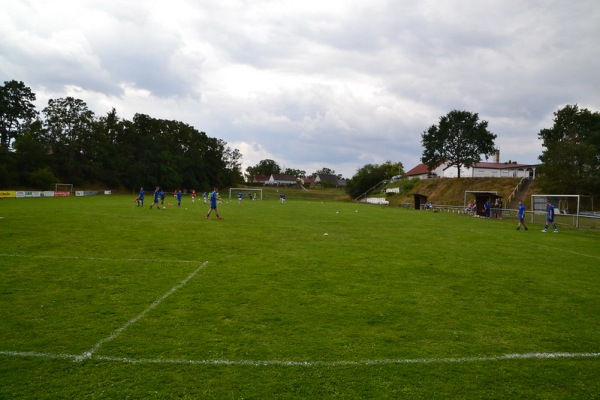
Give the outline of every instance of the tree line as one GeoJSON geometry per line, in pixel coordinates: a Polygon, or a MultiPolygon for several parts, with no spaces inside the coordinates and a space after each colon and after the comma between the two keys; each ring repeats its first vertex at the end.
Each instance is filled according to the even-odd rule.
{"type": "Polygon", "coordinates": [[[212,137],[183,122],[153,118],[144,114],[137,114],[130,120],[120,118],[114,108],[105,115],[97,117],[82,100],[71,97],[49,100],[47,105],[40,113],[34,106],[36,95],[24,83],[12,80],[0,87],[0,188],[36,188],[44,190],[53,189],[55,182],[70,183],[80,187],[124,188],[128,190],[159,185],[168,190],[186,189],[207,190],[213,186],[227,187],[243,180],[241,169],[241,153],[236,149],[230,148],[225,141],[212,137]]]}
{"type": "MultiPolygon", "coordinates": [[[[159,119],[143,114],[137,114],[130,120],[119,118],[114,108],[104,116],[97,117],[82,100],[69,97],[49,100],[47,106],[40,112],[34,107],[35,95],[24,83],[12,80],[0,87],[0,188],[28,188],[51,189],[56,182],[87,186],[134,189],[140,186],[151,187],[158,184],[168,190],[183,189],[206,190],[213,186],[230,187],[259,175],[283,174],[305,177],[306,171],[290,168],[282,169],[274,160],[263,160],[241,173],[241,152],[229,147],[225,141],[210,136],[183,122],[159,119]]],[[[545,148],[539,158],[542,163],[536,171],[540,186],[546,193],[600,196],[600,113],[573,105],[568,105],[554,113],[554,125],[537,133],[545,148]]],[[[454,109],[421,134],[423,150],[421,161],[433,168],[442,161],[456,167],[469,167],[494,153],[496,136],[488,130],[488,121],[480,121],[478,114],[454,109]]],[[[346,190],[354,199],[380,182],[396,176],[404,177],[403,163],[387,161],[382,164],[368,164],[358,169],[355,175],[347,181],[346,190]]],[[[334,170],[324,168],[312,174],[336,175],[334,170]]]]}

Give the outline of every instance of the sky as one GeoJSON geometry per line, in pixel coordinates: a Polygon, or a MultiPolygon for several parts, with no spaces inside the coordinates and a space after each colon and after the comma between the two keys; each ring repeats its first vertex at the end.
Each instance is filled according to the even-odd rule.
{"type": "Polygon", "coordinates": [[[419,164],[422,155],[421,134],[454,109],[477,113],[496,137],[501,162],[537,163],[543,149],[538,134],[541,129],[553,127],[554,113],[569,104],[600,112],[600,3],[596,0],[411,0],[129,0],[0,0],[0,79],[22,81],[35,93],[39,112],[53,99],[72,97],[83,100],[98,118],[114,108],[120,118],[131,120],[137,112],[154,118],[182,121],[240,151],[243,170],[269,158],[283,168],[301,169],[310,174],[325,167],[349,179],[364,165],[402,162],[405,172],[419,164]]]}

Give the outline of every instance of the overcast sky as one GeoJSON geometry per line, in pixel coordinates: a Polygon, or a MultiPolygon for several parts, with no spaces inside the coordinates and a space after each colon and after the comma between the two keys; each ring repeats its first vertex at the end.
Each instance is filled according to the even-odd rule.
{"type": "Polygon", "coordinates": [[[538,130],[553,126],[553,113],[569,103],[600,112],[600,2],[596,0],[419,0],[136,0],[0,0],[0,79],[23,81],[37,96],[38,111],[46,107],[48,100],[70,96],[83,100],[98,117],[115,108],[120,118],[131,119],[135,113],[181,121],[224,141],[243,154],[243,169],[264,159],[273,159],[283,168],[303,169],[309,174],[326,166],[350,179],[362,165],[402,161],[405,172],[421,162],[421,134],[451,110],[466,110],[489,122],[488,129],[496,134],[502,160],[536,164],[542,149],[538,130]]]}

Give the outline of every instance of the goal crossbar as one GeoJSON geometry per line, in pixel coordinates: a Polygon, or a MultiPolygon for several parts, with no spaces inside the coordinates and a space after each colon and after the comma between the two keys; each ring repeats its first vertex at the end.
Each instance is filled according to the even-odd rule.
{"type": "Polygon", "coordinates": [[[55,191],[58,192],[67,192],[72,193],[73,191],[73,184],[59,183],[55,183],[55,191]]]}

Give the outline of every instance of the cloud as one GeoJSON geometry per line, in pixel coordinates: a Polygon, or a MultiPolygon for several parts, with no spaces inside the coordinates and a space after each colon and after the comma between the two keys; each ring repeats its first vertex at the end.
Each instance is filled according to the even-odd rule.
{"type": "Polygon", "coordinates": [[[141,112],[157,118],[181,120],[240,149],[246,167],[269,157],[282,166],[312,172],[325,166],[350,178],[363,164],[402,161],[406,170],[418,163],[421,155],[421,133],[454,108],[477,113],[497,135],[502,159],[535,163],[542,147],[537,135],[541,128],[552,126],[553,113],[568,103],[598,111],[599,29],[600,9],[596,1],[465,1],[405,1],[367,0],[341,1],[243,0],[194,2],[190,0],[128,2],[115,1],[69,0],[58,3],[39,0],[7,2],[0,11],[0,73],[8,80],[23,80],[38,96],[41,109],[50,98],[73,96],[82,99],[97,114],[104,114],[114,107],[124,119],[141,112]]]}

